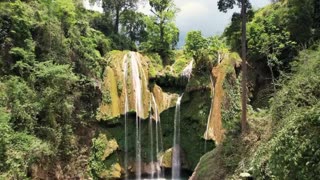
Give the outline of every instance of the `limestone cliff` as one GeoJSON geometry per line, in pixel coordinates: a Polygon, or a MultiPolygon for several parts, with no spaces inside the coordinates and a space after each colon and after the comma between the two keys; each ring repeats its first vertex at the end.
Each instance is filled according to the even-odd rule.
{"type": "Polygon", "coordinates": [[[128,52],[112,51],[107,58],[107,65],[104,72],[104,77],[101,89],[103,94],[103,99],[97,113],[97,120],[109,120],[118,117],[122,114],[124,114],[126,92],[128,99],[128,105],[129,111],[136,111],[136,97],[134,94],[137,90],[133,83],[133,75],[130,60],[133,57],[138,64],[139,79],[141,86],[141,90],[142,104],[143,110],[137,112],[139,117],[146,119],[148,116],[148,106],[150,99],[150,92],[148,87],[149,65],[150,60],[149,58],[138,53],[128,52]]]}
{"type": "Polygon", "coordinates": [[[159,86],[155,84],[150,88],[149,80],[149,76],[153,73],[154,69],[152,62],[148,56],[145,56],[139,53],[132,52],[128,52],[112,51],[107,58],[108,63],[104,71],[104,77],[101,89],[103,96],[102,102],[98,110],[97,115],[97,120],[108,120],[113,119],[120,116],[124,114],[125,110],[125,98],[127,94],[128,100],[128,106],[129,112],[136,112],[136,98],[135,94],[138,89],[134,86],[133,80],[132,65],[130,61],[133,58],[138,63],[139,79],[141,86],[141,102],[143,109],[139,112],[137,112],[138,116],[145,120],[149,114],[149,104],[151,99],[151,92],[154,96],[156,102],[158,106],[158,112],[160,113],[169,108],[174,106],[178,95],[173,93],[168,93],[164,92],[159,86]]]}
{"type": "Polygon", "coordinates": [[[213,68],[211,72],[212,78],[212,84],[211,88],[212,94],[212,102],[210,113],[208,119],[207,128],[204,134],[204,139],[210,139],[215,140],[216,144],[220,144],[224,138],[224,134],[225,130],[223,126],[223,121],[222,114],[223,108],[230,108],[223,105],[228,104],[229,99],[226,96],[224,88],[224,83],[228,74],[232,75],[227,77],[236,79],[234,66],[239,66],[240,59],[236,54],[225,53],[223,56],[222,62],[213,68]]]}

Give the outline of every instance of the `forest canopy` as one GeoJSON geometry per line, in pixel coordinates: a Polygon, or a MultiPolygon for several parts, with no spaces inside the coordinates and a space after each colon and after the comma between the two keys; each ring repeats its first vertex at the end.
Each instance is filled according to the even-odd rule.
{"type": "Polygon", "coordinates": [[[319,132],[320,128],[320,73],[320,0],[277,0],[260,9],[253,9],[249,0],[218,0],[218,11],[225,12],[244,3],[245,15],[234,13],[229,24],[221,35],[205,36],[200,30],[191,30],[186,34],[185,43],[181,48],[177,47],[180,31],[175,20],[179,12],[174,0],[148,0],[151,14],[147,15],[137,11],[140,0],[90,0],[90,4],[99,3],[103,9],[102,13],[85,9],[82,0],[1,0],[0,6],[0,179],[36,179],[35,173],[40,178],[71,178],[96,179],[123,178],[136,170],[134,166],[122,162],[135,160],[136,142],[125,143],[125,130],[133,137],[137,136],[135,127],[142,128],[142,133],[148,133],[141,146],[148,150],[162,149],[159,154],[144,152],[140,157],[147,167],[160,157],[166,160],[158,169],[171,168],[172,154],[176,150],[172,145],[176,115],[175,108],[180,97],[181,103],[181,131],[187,134],[181,134],[182,168],[189,177],[193,171],[196,178],[225,179],[231,177],[239,178],[239,172],[248,172],[253,177],[259,179],[313,179],[320,176],[319,132]],[[241,110],[240,101],[242,73],[240,69],[241,51],[243,47],[247,48],[246,56],[248,69],[246,88],[248,92],[248,134],[241,135],[240,120],[241,110]],[[141,95],[149,94],[140,98],[148,108],[143,109],[148,116],[142,123],[125,129],[126,120],[132,118],[140,119],[138,110],[124,105],[126,101],[138,101],[133,96],[138,90],[129,88],[141,85],[141,95]],[[220,118],[221,131],[224,137],[220,145],[208,137],[210,116],[220,118]],[[242,19],[246,19],[246,41],[241,44],[242,19]],[[162,143],[163,147],[156,147],[150,137],[162,143]],[[136,74],[137,81],[125,79],[136,74]],[[134,62],[139,70],[132,68],[134,62]],[[129,98],[121,99],[126,94],[129,98]]]}

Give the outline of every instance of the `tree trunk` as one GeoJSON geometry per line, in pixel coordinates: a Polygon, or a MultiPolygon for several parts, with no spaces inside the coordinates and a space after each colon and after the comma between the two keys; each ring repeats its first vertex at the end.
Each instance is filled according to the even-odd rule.
{"type": "Polygon", "coordinates": [[[242,0],[242,6],[241,10],[242,18],[242,41],[241,39],[242,45],[242,83],[241,81],[242,88],[242,92],[241,96],[242,102],[242,109],[241,122],[241,126],[242,134],[243,134],[247,133],[248,129],[247,124],[247,72],[246,53],[246,4],[246,0],[242,0]]]}
{"type": "Polygon", "coordinates": [[[160,42],[163,43],[164,41],[164,25],[163,27],[164,22],[161,21],[159,26],[160,32],[160,42]]]}
{"type": "Polygon", "coordinates": [[[165,49],[166,48],[164,42],[164,23],[161,19],[160,25],[159,23],[160,35],[160,55],[163,61],[163,65],[167,65],[167,58],[166,54],[165,49]]]}
{"type": "Polygon", "coordinates": [[[116,8],[116,17],[114,27],[114,31],[117,35],[119,31],[119,27],[120,13],[120,8],[116,8]]]}

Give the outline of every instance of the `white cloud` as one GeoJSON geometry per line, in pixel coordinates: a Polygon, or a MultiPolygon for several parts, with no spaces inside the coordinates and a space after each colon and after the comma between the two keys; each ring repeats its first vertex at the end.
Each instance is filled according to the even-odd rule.
{"type": "MultiPolygon", "coordinates": [[[[226,13],[223,13],[218,10],[217,3],[218,0],[175,0],[175,4],[181,11],[177,14],[176,23],[180,31],[180,37],[179,46],[184,45],[184,40],[186,33],[192,30],[201,30],[204,36],[209,36],[222,34],[222,33],[226,26],[230,23],[233,12],[238,12],[241,10],[236,7],[232,10],[230,10],[226,13]]],[[[253,7],[258,8],[262,7],[270,3],[270,0],[252,0],[253,7]]]]}
{"type": "Polygon", "coordinates": [[[102,9],[101,3],[96,3],[93,5],[92,6],[89,2],[89,0],[83,0],[83,6],[87,9],[100,12],[101,14],[103,11],[103,7],[102,9]]]}

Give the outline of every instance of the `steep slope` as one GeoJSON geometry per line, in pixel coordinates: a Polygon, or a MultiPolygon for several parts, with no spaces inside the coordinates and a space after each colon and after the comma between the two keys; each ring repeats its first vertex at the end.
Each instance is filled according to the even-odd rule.
{"type": "Polygon", "coordinates": [[[257,112],[250,111],[249,117],[250,133],[245,136],[232,136],[226,139],[222,145],[202,157],[191,179],[237,179],[243,176],[247,173],[257,179],[267,179],[271,178],[282,179],[313,179],[319,176],[320,159],[319,150],[319,138],[318,134],[320,126],[320,113],[319,109],[320,90],[319,92],[320,76],[319,72],[320,64],[320,48],[317,46],[309,50],[303,50],[293,64],[293,73],[286,75],[281,88],[272,99],[270,110],[257,112]]]}

